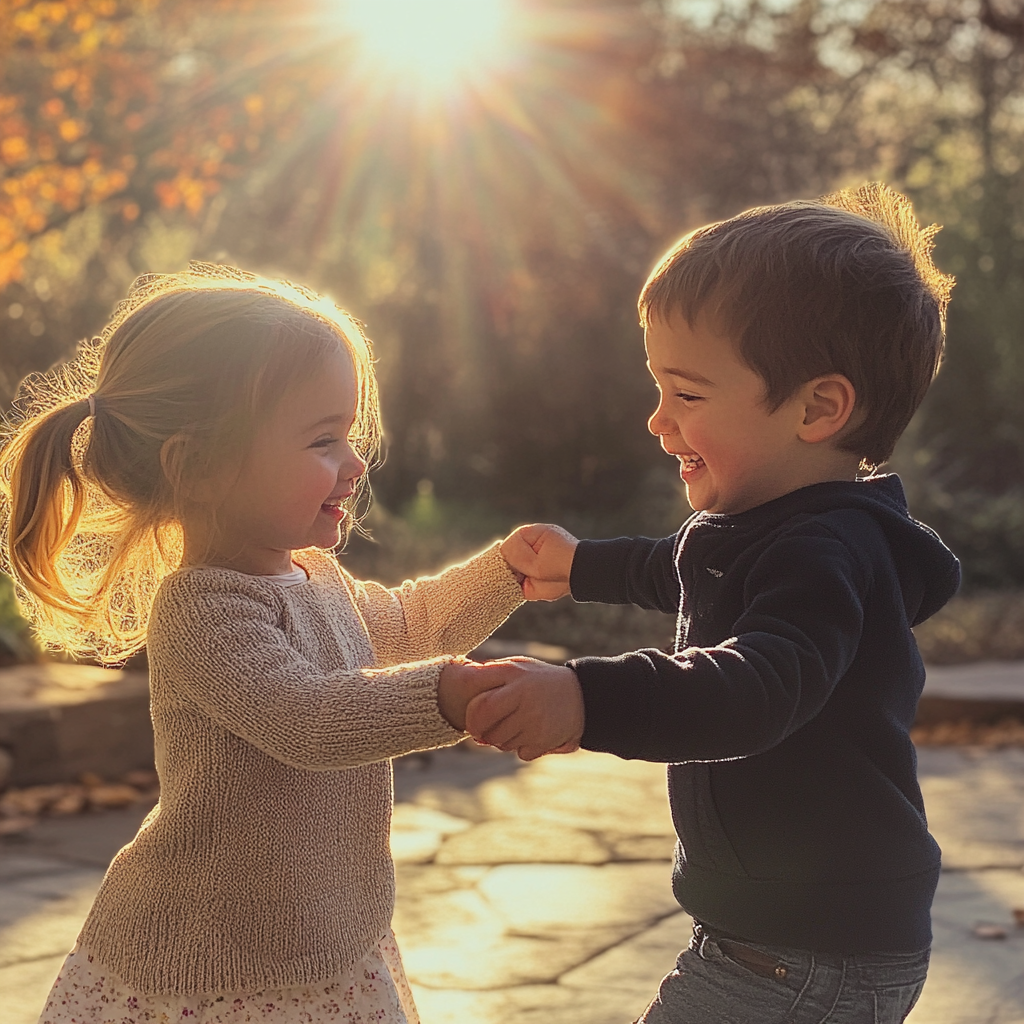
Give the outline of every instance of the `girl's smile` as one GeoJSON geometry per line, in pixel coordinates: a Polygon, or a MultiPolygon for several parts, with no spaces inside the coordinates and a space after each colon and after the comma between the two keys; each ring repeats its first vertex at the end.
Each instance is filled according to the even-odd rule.
{"type": "Polygon", "coordinates": [[[349,437],[357,414],[357,379],[351,357],[339,348],[308,378],[290,387],[261,422],[237,476],[219,488],[221,499],[216,512],[217,534],[213,541],[214,554],[205,560],[261,576],[290,572],[293,551],[309,547],[334,548],[341,541],[341,525],[349,513],[346,504],[367,464],[353,448],[349,437]]]}
{"type": "Polygon", "coordinates": [[[340,523],[348,514],[348,510],[344,507],[344,503],[354,491],[350,490],[348,492],[335,498],[329,499],[321,504],[321,511],[327,515],[333,517],[340,523]]]}

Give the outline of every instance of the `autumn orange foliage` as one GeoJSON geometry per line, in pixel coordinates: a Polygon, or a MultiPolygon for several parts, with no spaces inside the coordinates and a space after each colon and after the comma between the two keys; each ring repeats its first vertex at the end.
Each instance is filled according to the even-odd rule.
{"type": "Polygon", "coordinates": [[[283,4],[253,0],[0,0],[0,289],[18,278],[32,238],[55,228],[86,207],[106,202],[130,222],[155,206],[199,214],[222,185],[265,150],[268,133],[281,138],[295,127],[313,79],[294,54],[301,53],[299,4],[287,5],[290,18],[282,23],[283,4]]]}

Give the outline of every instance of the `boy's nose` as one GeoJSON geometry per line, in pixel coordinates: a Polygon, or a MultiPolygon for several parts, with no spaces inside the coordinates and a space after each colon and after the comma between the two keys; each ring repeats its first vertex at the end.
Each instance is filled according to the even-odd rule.
{"type": "Polygon", "coordinates": [[[655,411],[650,417],[647,424],[649,431],[656,436],[661,436],[665,434],[671,433],[673,428],[671,422],[663,414],[662,407],[660,403],[655,411]]]}

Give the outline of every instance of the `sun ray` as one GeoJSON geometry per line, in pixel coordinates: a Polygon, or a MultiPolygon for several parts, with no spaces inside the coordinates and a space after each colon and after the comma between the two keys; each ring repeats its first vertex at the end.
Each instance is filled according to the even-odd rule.
{"type": "Polygon", "coordinates": [[[492,66],[508,45],[512,17],[506,0],[341,0],[341,22],[354,36],[364,62],[379,72],[385,72],[413,87],[442,92],[464,83],[492,66]]]}

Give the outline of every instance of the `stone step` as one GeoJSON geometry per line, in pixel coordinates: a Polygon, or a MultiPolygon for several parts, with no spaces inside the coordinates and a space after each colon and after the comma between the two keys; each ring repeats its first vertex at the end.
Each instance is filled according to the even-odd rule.
{"type": "Polygon", "coordinates": [[[940,721],[968,720],[978,723],[994,723],[1008,717],[1024,720],[1024,662],[981,662],[972,664],[945,666],[928,666],[924,692],[919,703],[916,721],[917,725],[929,725],[940,721]]]}
{"type": "MultiPolygon", "coordinates": [[[[131,771],[152,766],[152,730],[149,715],[148,679],[144,672],[105,669],[89,666],[53,662],[0,669],[0,748],[11,760],[7,784],[21,786],[71,781],[88,771],[109,780],[119,778],[131,771]]],[[[981,723],[1012,717],[1024,720],[1024,662],[929,667],[925,691],[918,710],[918,725],[965,719],[981,723]]],[[[559,663],[570,655],[564,648],[533,642],[489,640],[473,653],[479,659],[522,655],[559,663]]]]}
{"type": "Polygon", "coordinates": [[[133,770],[153,766],[153,734],[149,711],[148,675],[144,672],[114,670],[76,664],[50,662],[0,669],[0,746],[10,755],[9,785],[22,786],[72,781],[88,771],[106,779],[116,779],[133,770]]]}

